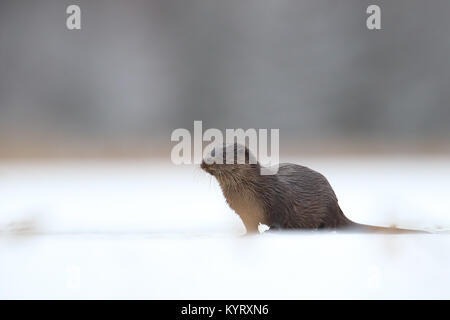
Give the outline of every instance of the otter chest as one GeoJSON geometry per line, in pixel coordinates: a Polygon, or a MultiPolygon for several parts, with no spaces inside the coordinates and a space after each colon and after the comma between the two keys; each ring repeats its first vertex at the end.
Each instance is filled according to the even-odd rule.
{"type": "Polygon", "coordinates": [[[240,217],[246,227],[247,231],[252,232],[257,232],[259,223],[266,224],[267,223],[262,206],[259,203],[257,199],[253,195],[246,192],[224,191],[224,195],[228,204],[240,217]]]}

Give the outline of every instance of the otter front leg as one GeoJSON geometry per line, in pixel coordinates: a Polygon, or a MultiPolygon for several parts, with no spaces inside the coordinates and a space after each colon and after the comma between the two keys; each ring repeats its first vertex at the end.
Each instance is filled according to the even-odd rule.
{"type": "Polygon", "coordinates": [[[242,216],[241,219],[243,222],[247,233],[256,233],[258,232],[258,228],[259,222],[246,220],[242,219],[242,216]]]}
{"type": "Polygon", "coordinates": [[[248,233],[258,233],[258,227],[260,223],[268,225],[267,220],[259,201],[251,194],[242,191],[238,192],[233,190],[228,190],[224,188],[224,195],[229,206],[238,214],[242,221],[248,233]]]}
{"type": "Polygon", "coordinates": [[[246,207],[240,206],[237,211],[235,208],[236,213],[238,214],[242,221],[246,229],[247,233],[258,233],[259,229],[258,228],[260,224],[267,224],[267,220],[264,215],[262,211],[256,206],[247,205],[246,207]]]}
{"type": "Polygon", "coordinates": [[[249,201],[249,199],[242,200],[238,198],[236,198],[228,202],[230,206],[238,215],[241,219],[248,233],[257,233],[259,224],[267,224],[265,216],[263,212],[260,208],[258,204],[253,201],[249,201]]]}

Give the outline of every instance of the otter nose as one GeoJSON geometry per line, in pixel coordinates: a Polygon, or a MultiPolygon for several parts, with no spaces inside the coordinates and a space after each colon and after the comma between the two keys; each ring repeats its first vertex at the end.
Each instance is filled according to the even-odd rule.
{"type": "Polygon", "coordinates": [[[209,168],[213,165],[210,163],[208,163],[205,161],[206,159],[202,161],[201,166],[200,164],[201,169],[205,169],[204,170],[209,168]]]}

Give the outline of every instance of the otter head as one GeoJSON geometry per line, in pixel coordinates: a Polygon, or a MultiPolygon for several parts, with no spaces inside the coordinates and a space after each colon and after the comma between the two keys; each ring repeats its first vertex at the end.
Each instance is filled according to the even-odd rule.
{"type": "Polygon", "coordinates": [[[243,184],[256,178],[260,173],[260,167],[256,159],[247,147],[240,144],[235,143],[216,147],[204,158],[201,164],[202,169],[215,177],[221,185],[236,185],[243,184]]]}

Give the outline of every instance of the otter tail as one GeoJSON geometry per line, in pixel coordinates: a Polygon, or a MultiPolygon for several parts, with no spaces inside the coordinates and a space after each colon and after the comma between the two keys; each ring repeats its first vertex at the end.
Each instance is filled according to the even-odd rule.
{"type": "Polygon", "coordinates": [[[430,233],[429,231],[421,230],[402,229],[395,226],[389,227],[385,227],[373,226],[362,224],[356,223],[347,218],[339,207],[339,213],[343,220],[343,225],[346,229],[350,231],[365,232],[375,233],[392,234],[405,234],[426,233],[430,233]]]}
{"type": "Polygon", "coordinates": [[[424,230],[420,230],[406,229],[398,228],[395,226],[389,227],[385,227],[373,226],[361,224],[356,224],[357,226],[357,230],[358,230],[366,232],[378,233],[389,234],[413,234],[428,233],[430,232],[424,230]]]}

